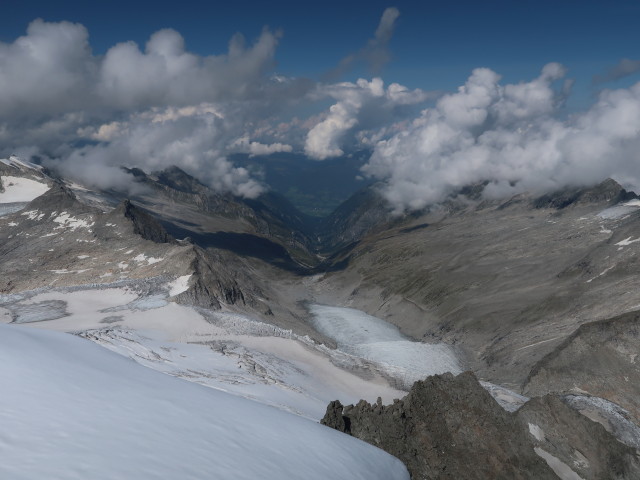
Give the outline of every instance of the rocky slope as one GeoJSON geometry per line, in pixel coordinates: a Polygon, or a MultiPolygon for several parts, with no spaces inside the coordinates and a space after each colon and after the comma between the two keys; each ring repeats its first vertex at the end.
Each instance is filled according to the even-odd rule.
{"type": "Polygon", "coordinates": [[[562,208],[549,207],[548,202],[524,195],[505,201],[458,201],[415,217],[408,217],[383,231],[367,236],[335,262],[349,264],[346,268],[328,274],[317,284],[317,289],[341,302],[394,323],[406,334],[418,340],[446,342],[456,347],[467,365],[485,379],[519,389],[534,365],[571,335],[581,324],[634,310],[640,303],[640,295],[634,288],[638,245],[633,240],[640,238],[640,203],[633,200],[620,204],[618,199],[632,197],[617,184],[606,182],[593,189],[584,189],[571,203],[561,202],[562,208]]]}
{"type": "Polygon", "coordinates": [[[177,167],[172,167],[162,171],[148,174],[138,169],[124,169],[135,178],[138,189],[135,193],[111,192],[116,198],[127,196],[153,214],[160,220],[171,234],[177,238],[189,237],[195,243],[203,247],[223,248],[242,255],[253,254],[257,257],[290,269],[297,270],[317,264],[317,259],[313,252],[316,245],[310,235],[309,218],[299,212],[284,198],[272,193],[267,193],[254,200],[241,199],[228,194],[217,193],[177,167]]]}
{"type": "Polygon", "coordinates": [[[637,357],[640,352],[640,314],[635,311],[612,318],[583,324],[561,344],[535,365],[527,379],[524,390],[527,395],[539,395],[549,391],[578,394],[585,394],[604,398],[621,406],[631,413],[634,422],[640,425],[640,361],[637,357]]]}
{"type": "Polygon", "coordinates": [[[0,217],[0,291],[5,294],[41,288],[81,285],[109,284],[116,282],[162,277],[168,280],[189,275],[188,289],[176,296],[175,301],[200,307],[218,309],[239,309],[282,327],[321,339],[309,326],[300,321],[296,306],[280,299],[281,294],[265,277],[264,269],[254,275],[251,261],[224,250],[211,249],[207,251],[188,242],[176,241],[156,219],[126,199],[108,213],[79,201],[75,194],[63,184],[51,180],[52,189],[25,205],[21,211],[0,217]]]}

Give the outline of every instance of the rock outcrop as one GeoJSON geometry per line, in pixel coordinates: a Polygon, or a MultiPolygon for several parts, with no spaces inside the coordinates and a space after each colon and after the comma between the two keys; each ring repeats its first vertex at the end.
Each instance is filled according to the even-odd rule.
{"type": "Polygon", "coordinates": [[[573,471],[585,480],[610,479],[622,480],[640,478],[640,458],[636,450],[612,438],[602,425],[591,420],[566,404],[560,397],[553,395],[534,398],[525,404],[517,413],[517,418],[522,422],[523,430],[528,430],[534,440],[536,452],[549,461],[558,475],[563,479],[563,472],[573,471]]]}
{"type": "Polygon", "coordinates": [[[372,405],[364,401],[344,407],[339,401],[331,402],[321,423],[375,445],[394,455],[404,462],[413,479],[549,479],[553,478],[593,480],[598,479],[640,479],[640,458],[637,450],[620,442],[601,425],[591,420],[566,404],[560,397],[552,395],[532,399],[515,413],[504,411],[479,383],[473,373],[467,372],[455,377],[451,374],[437,375],[415,383],[407,397],[385,407],[380,401],[372,405]]]}
{"type": "Polygon", "coordinates": [[[467,372],[456,376],[451,374],[437,375],[415,383],[407,397],[388,406],[361,401],[355,406],[343,407],[339,401],[331,402],[321,423],[349,434],[381,448],[404,461],[413,479],[551,479],[557,478],[542,458],[535,454],[531,438],[514,415],[504,411],[480,385],[472,373],[467,372]]]}
{"type": "Polygon", "coordinates": [[[112,214],[117,215],[122,215],[132,223],[133,227],[133,233],[137,234],[148,240],[158,243],[172,243],[174,240],[156,219],[133,204],[128,200],[124,200],[115,210],[112,214]]]}
{"type": "MultiPolygon", "coordinates": [[[[176,296],[175,300],[179,303],[213,309],[220,309],[222,304],[231,305],[254,305],[253,295],[246,295],[238,282],[239,277],[243,277],[238,270],[222,268],[222,266],[231,262],[231,258],[222,259],[221,253],[212,251],[206,252],[198,247],[193,247],[193,259],[189,268],[194,272],[188,290],[176,296]]],[[[245,285],[251,285],[257,291],[257,287],[248,280],[245,285]]]]}
{"type": "Polygon", "coordinates": [[[544,208],[563,209],[572,206],[589,203],[608,203],[612,204],[637,198],[637,194],[626,190],[614,180],[610,178],[595,186],[584,188],[567,188],[541,196],[533,202],[535,208],[544,208]]]}

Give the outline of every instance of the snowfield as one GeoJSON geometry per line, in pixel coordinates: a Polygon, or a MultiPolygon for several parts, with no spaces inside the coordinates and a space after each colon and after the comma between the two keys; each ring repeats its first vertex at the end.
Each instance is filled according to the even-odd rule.
{"type": "Polygon", "coordinates": [[[0,203],[26,203],[45,193],[49,190],[49,186],[44,183],[22,177],[6,176],[1,177],[5,191],[0,194],[0,203]]]}
{"type": "Polygon", "coordinates": [[[104,479],[294,479],[409,479],[408,473],[400,461],[379,449],[313,422],[264,405],[155,372],[83,339],[67,334],[12,325],[0,325],[0,380],[2,387],[0,398],[0,477],[14,480],[29,479],[99,480],[104,479]]]}

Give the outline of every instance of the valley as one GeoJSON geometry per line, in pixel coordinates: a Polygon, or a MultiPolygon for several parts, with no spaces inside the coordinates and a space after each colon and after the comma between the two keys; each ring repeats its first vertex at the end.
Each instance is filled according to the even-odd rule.
{"type": "MultiPolygon", "coordinates": [[[[603,427],[602,442],[621,441],[629,473],[640,464],[631,452],[640,448],[637,353],[640,349],[636,310],[640,307],[640,292],[635,288],[640,234],[640,201],[611,179],[594,186],[542,196],[523,194],[507,199],[485,199],[470,189],[426,210],[395,216],[374,185],[360,191],[323,219],[307,217],[274,192],[251,201],[216,192],[176,167],[153,173],[124,169],[134,179],[130,191],[100,190],[68,180],[13,156],[0,164],[3,191],[0,195],[0,322],[21,330],[66,332],[90,341],[155,371],[318,422],[334,399],[346,404],[398,405],[416,382],[432,377],[435,389],[442,374],[472,371],[479,393],[464,393],[470,386],[455,386],[475,402],[497,401],[478,422],[503,422],[488,416],[519,411],[534,398],[558,398],[565,406],[537,406],[538,423],[547,422],[551,411],[578,424],[595,419],[603,427]],[[576,421],[567,411],[584,413],[576,421]]],[[[558,429],[557,452],[526,429],[513,428],[524,449],[542,449],[533,465],[550,475],[566,468],[587,478],[602,470],[571,466],[577,440],[558,429]]],[[[614,450],[606,450],[589,459],[594,465],[603,463],[614,450]]]]}

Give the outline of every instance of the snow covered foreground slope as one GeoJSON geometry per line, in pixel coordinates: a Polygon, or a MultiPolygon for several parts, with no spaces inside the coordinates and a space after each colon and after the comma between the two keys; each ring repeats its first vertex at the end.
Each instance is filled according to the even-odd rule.
{"type": "Polygon", "coordinates": [[[192,479],[328,479],[408,479],[408,473],[399,460],[374,447],[302,418],[244,399],[155,372],[87,341],[70,335],[16,326],[0,325],[0,478],[15,479],[150,479],[169,478],[192,479]]]}

